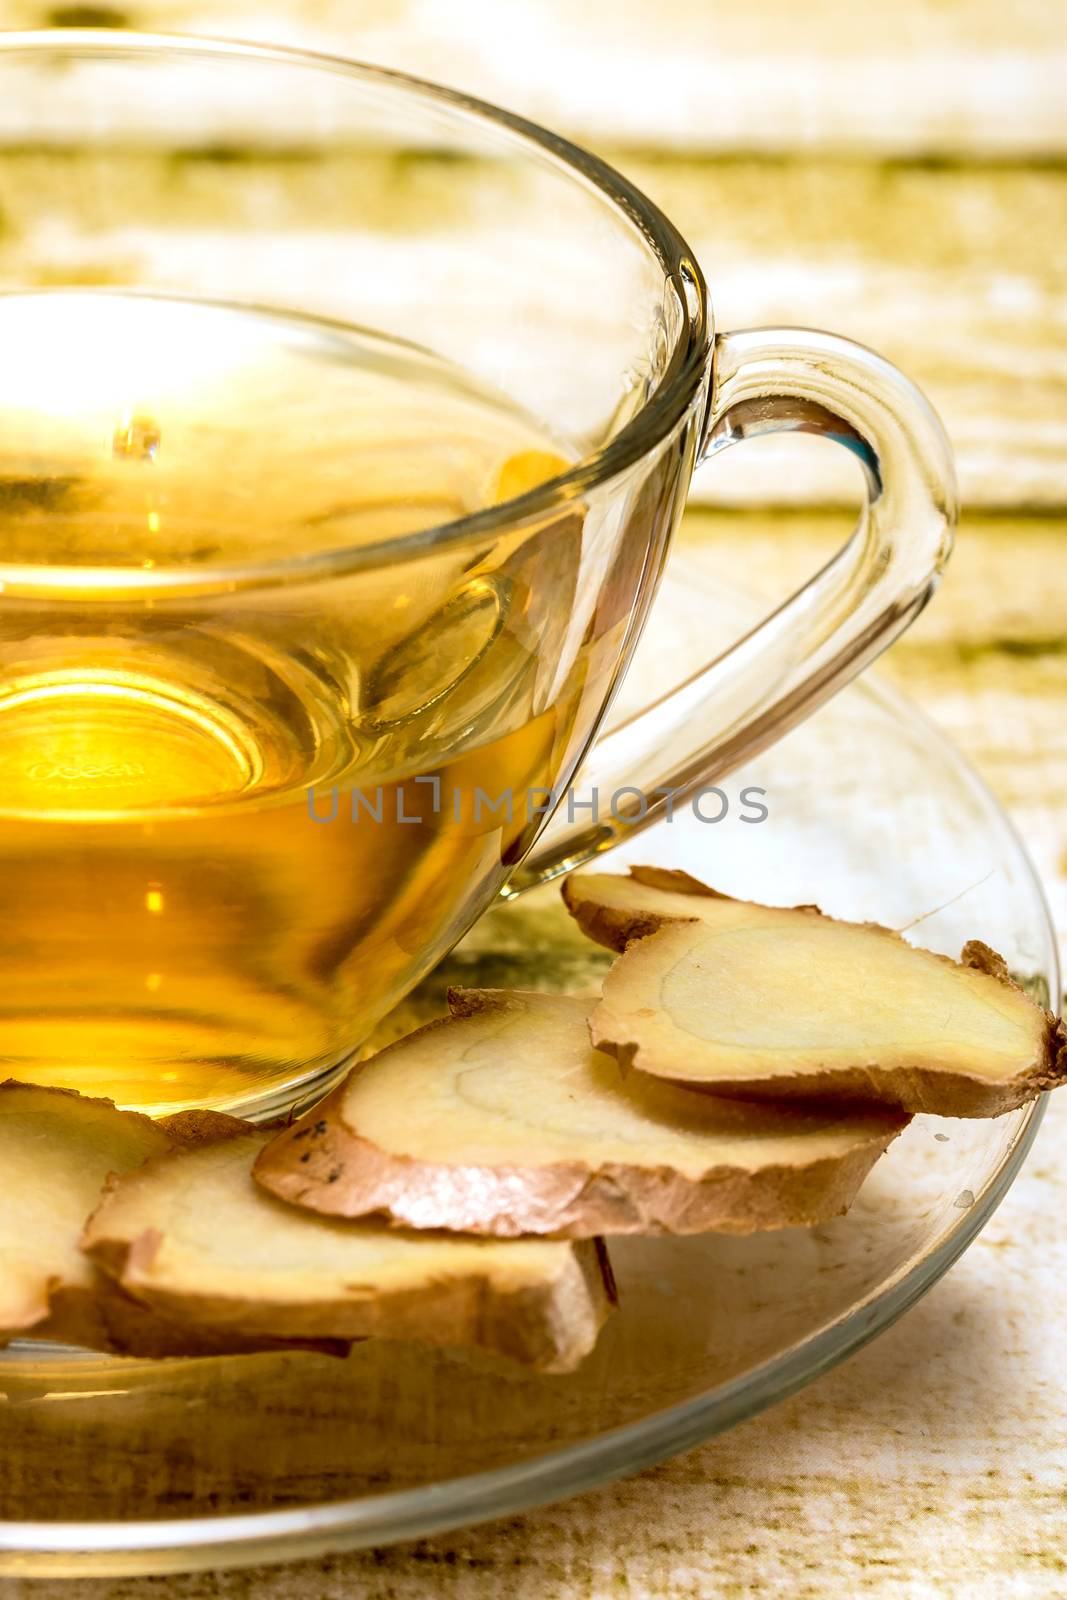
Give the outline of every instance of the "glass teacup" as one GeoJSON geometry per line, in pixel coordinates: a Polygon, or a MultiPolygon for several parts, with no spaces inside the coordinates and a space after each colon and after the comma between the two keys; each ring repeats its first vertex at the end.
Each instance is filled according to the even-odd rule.
{"type": "Polygon", "coordinates": [[[0,38],[0,346],[0,516],[0,1047],[6,1076],[73,1087],[153,1111],[200,1103],[262,1117],[324,1088],[376,1022],[447,951],[491,901],[584,861],[776,738],[857,672],[917,615],[948,552],[955,512],[951,462],[939,423],[916,390],[879,356],[830,334],[774,329],[715,335],[700,267],[670,222],[611,168],[545,131],[459,94],[371,68],[264,48],[123,34],[69,32],[0,38]],[[710,666],[599,742],[595,735],[636,646],[696,460],[749,435],[796,428],[838,439],[862,461],[870,493],[856,536],[803,590],[739,644],[708,638],[710,666]],[[261,159],[239,159],[254,135],[261,159]]]}

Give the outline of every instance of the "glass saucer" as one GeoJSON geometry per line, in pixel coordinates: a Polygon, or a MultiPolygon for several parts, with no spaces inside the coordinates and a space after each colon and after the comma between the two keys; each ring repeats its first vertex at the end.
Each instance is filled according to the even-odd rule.
{"type": "MultiPolygon", "coordinates": [[[[848,1216],[823,1227],[753,1236],[613,1241],[611,1251],[623,1301],[586,1365],[569,1377],[533,1378],[457,1356],[372,1340],[342,1362],[305,1353],[149,1364],[21,1343],[0,1354],[0,1574],[145,1574],[276,1560],[413,1538],[560,1499],[698,1444],[794,1391],[876,1335],[926,1291],[977,1235],[1015,1177],[1041,1117],[1034,1106],[993,1122],[915,1120],[875,1169],[848,1216]]],[[[972,935],[994,944],[1039,999],[1060,994],[1054,934],[1036,877],[1010,824],[972,770],[911,705],[867,678],[722,786],[729,808],[720,822],[701,822],[685,807],[612,857],[682,866],[729,892],[784,903],[817,901],[830,912],[913,928],[916,941],[953,954],[972,935]]],[[[447,983],[594,990],[609,958],[575,932],[552,886],[494,909],[380,1032],[385,1039],[440,1011],[447,983]]],[[[711,620],[739,633],[759,607],[725,588],[704,564],[674,560],[631,681],[647,692],[699,659],[711,620]]]]}

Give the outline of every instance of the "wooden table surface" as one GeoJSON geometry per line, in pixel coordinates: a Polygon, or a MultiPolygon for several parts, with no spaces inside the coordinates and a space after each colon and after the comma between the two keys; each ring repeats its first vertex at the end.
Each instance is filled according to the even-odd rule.
{"type": "MultiPolygon", "coordinates": [[[[526,109],[593,142],[661,202],[689,236],[711,278],[720,326],[783,320],[831,327],[874,344],[919,379],[944,415],[958,451],[966,505],[957,554],[937,601],[882,666],[968,752],[1016,820],[1044,878],[1061,938],[1067,931],[1067,21],[1061,0],[905,0],[881,9],[833,0],[752,0],[744,8],[688,0],[434,4],[286,0],[267,11],[228,0],[150,0],[88,9],[6,0],[5,26],[100,9],[139,25],[294,39],[420,70],[526,109]]],[[[117,1600],[208,1596],[490,1600],[536,1597],[958,1596],[967,1600],[1067,1596],[1067,1190],[1067,1094],[1051,1107],[1027,1168],[985,1234],[949,1275],[884,1337],[790,1401],[689,1455],[556,1508],[427,1543],[287,1567],[172,1579],[3,1585],[2,1593],[117,1600]]],[[[725,571],[776,594],[804,576],[847,534],[849,483],[814,447],[701,471],[682,537],[719,553],[725,571]]]]}

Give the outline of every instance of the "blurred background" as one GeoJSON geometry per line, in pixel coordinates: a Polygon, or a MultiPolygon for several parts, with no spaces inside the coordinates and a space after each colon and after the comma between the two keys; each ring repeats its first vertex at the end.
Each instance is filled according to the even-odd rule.
{"type": "MultiPolygon", "coordinates": [[[[874,345],[919,381],[942,414],[956,447],[964,509],[960,543],[941,596],[884,666],[972,757],[1020,824],[1050,890],[1061,935],[1067,928],[1067,539],[1067,13],[1061,0],[894,0],[893,6],[856,5],[853,0],[749,0],[743,8],[711,0],[163,0],[48,5],[48,0],[2,0],[4,27],[101,26],[213,34],[307,46],[408,70],[498,101],[597,149],[653,197],[688,236],[709,280],[720,328],[782,321],[826,327],[874,345]]],[[[682,537],[733,578],[781,597],[847,537],[859,488],[845,454],[812,440],[774,441],[733,452],[698,473],[682,537]]],[[[188,106],[188,163],[147,186],[143,233],[101,228],[84,260],[73,261],[41,209],[34,229],[0,234],[0,275],[119,283],[135,275],[139,250],[165,247],[176,229],[218,227],[224,186],[212,178],[241,161],[253,194],[261,165],[276,192],[279,160],[304,187],[312,153],[280,148],[274,108],[265,105],[236,142],[197,144],[195,106],[188,106]]],[[[379,175],[375,204],[410,208],[433,203],[432,154],[415,152],[379,175]]],[[[276,212],[263,207],[263,250],[276,243],[276,212]]],[[[0,196],[0,210],[18,211],[18,196],[0,196]]]]}

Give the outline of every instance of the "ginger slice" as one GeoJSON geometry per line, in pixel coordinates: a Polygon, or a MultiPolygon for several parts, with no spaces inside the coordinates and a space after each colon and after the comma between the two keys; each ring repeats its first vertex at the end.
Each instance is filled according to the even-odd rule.
{"type": "Polygon", "coordinates": [[[353,1341],[325,1339],[297,1339],[279,1340],[227,1334],[189,1326],[170,1320],[132,1298],[97,1268],[91,1267],[94,1284],[83,1289],[59,1288],[53,1295],[51,1316],[24,1334],[25,1338],[77,1346],[114,1355],[144,1359],[195,1358],[248,1354],[294,1349],[309,1350],[328,1355],[346,1356],[353,1341]]]}
{"type": "Polygon", "coordinates": [[[631,878],[589,874],[569,878],[563,896],[583,929],[599,942],[624,951],[605,979],[602,1000],[590,1017],[593,1042],[648,1074],[744,1098],[861,1100],[950,1116],[993,1116],[1015,1108],[1067,1078],[1067,1038],[1062,1023],[1036,1005],[1010,979],[1003,959],[978,940],[965,945],[960,963],[908,944],[897,933],[877,926],[836,921],[814,907],[772,908],[724,897],[684,874],[636,867],[631,878]]]}
{"type": "Polygon", "coordinates": [[[81,1229],[111,1171],[128,1169],[171,1147],[169,1136],[147,1117],[117,1110],[110,1101],[86,1098],[71,1091],[6,1082],[0,1086],[0,1310],[0,1343],[45,1323],[63,1302],[72,1322],[81,1317],[82,1303],[92,1298],[96,1274],[77,1247],[81,1229]]]}
{"type": "Polygon", "coordinates": [[[163,1318],[204,1334],[282,1340],[385,1336],[445,1346],[476,1346],[544,1371],[569,1371],[591,1350],[613,1302],[613,1289],[602,1245],[535,1240],[510,1242],[409,1234],[322,1218],[285,1205],[253,1183],[252,1166],[273,1135],[252,1130],[242,1136],[173,1152],[111,1182],[83,1235],[83,1248],[130,1296],[163,1318]]]}
{"type": "Polygon", "coordinates": [[[875,1160],[908,1119],[879,1109],[849,1113],[746,1106],[623,1072],[616,1060],[591,1048],[588,1031],[590,1001],[545,994],[461,990],[450,993],[454,1018],[429,1025],[358,1066],[327,1101],[268,1145],[256,1167],[258,1181],[289,1201],[326,1213],[355,1217],[379,1216],[415,1228],[446,1228],[509,1238],[529,1233],[581,1239],[599,1234],[735,1232],[820,1221],[844,1211],[875,1160]]]}
{"type": "Polygon", "coordinates": [[[208,1355],[263,1348],[253,1343],[192,1336],[133,1303],[93,1267],[78,1246],[82,1230],[111,1172],[128,1170],[178,1144],[245,1126],[218,1113],[191,1112],[157,1122],[139,1114],[117,1110],[111,1101],[84,1097],[73,1091],[7,1082],[0,1086],[0,1167],[4,1180],[0,1193],[0,1345],[15,1336],[73,1344],[112,1353],[140,1356],[208,1355]]]}
{"type": "Polygon", "coordinates": [[[706,901],[727,899],[684,871],[641,866],[630,867],[630,875],[575,872],[562,881],[562,897],[567,908],[587,936],[600,945],[620,953],[633,941],[651,934],[667,922],[695,920],[704,915],[706,901]]]}

